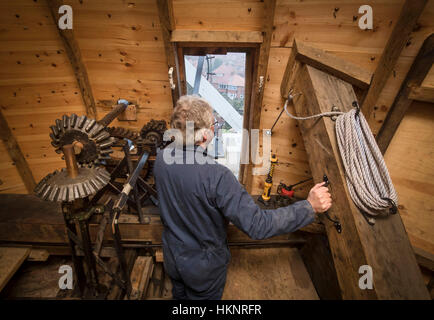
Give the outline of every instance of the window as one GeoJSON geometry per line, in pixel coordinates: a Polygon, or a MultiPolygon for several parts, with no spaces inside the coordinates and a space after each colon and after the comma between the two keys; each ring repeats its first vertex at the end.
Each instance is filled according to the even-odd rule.
{"type": "Polygon", "coordinates": [[[245,101],[245,94],[246,86],[251,89],[252,65],[252,58],[247,65],[247,57],[252,55],[253,48],[244,47],[227,49],[227,48],[188,47],[185,45],[178,48],[179,61],[183,63],[180,67],[181,79],[185,86],[182,91],[186,94],[198,94],[208,101],[213,108],[216,119],[220,122],[215,137],[209,146],[208,153],[216,157],[216,161],[227,167],[240,179],[240,159],[242,147],[243,128],[250,122],[244,119],[245,107],[251,101],[245,101]]]}

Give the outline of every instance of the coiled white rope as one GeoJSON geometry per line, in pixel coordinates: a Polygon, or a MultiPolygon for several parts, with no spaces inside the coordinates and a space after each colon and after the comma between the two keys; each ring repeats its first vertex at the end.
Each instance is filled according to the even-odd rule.
{"type": "Polygon", "coordinates": [[[376,216],[391,208],[395,211],[398,204],[398,198],[383,157],[378,147],[374,137],[365,118],[361,112],[353,109],[348,112],[327,112],[306,117],[298,117],[291,114],[287,109],[287,100],[284,106],[285,113],[290,117],[297,120],[307,120],[327,116],[337,116],[335,128],[339,150],[344,167],[346,180],[350,195],[356,206],[363,212],[373,216],[376,216]]]}

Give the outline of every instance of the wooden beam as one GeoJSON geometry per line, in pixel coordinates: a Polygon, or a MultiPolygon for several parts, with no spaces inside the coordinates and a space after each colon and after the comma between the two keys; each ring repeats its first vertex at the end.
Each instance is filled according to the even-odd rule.
{"type": "Polygon", "coordinates": [[[425,102],[434,103],[434,87],[414,87],[410,89],[409,95],[408,99],[415,100],[425,102]]]}
{"type": "Polygon", "coordinates": [[[406,0],[403,6],[399,17],[384,49],[373,76],[370,88],[362,104],[362,109],[365,116],[368,120],[372,113],[375,105],[401,53],[407,42],[428,0],[406,0]]]}
{"type": "Polygon", "coordinates": [[[341,300],[342,298],[334,265],[332,255],[328,246],[328,241],[325,235],[311,234],[307,236],[307,242],[299,251],[308,272],[320,299],[323,300],[341,300]]]}
{"type": "MultiPolygon", "coordinates": [[[[329,211],[330,216],[339,218],[342,228],[342,232],[338,233],[333,224],[322,215],[319,217],[325,225],[340,287],[343,299],[428,299],[429,295],[424,284],[415,256],[399,214],[391,215],[381,219],[376,219],[376,226],[370,226],[351,200],[347,187],[343,165],[340,160],[340,154],[337,144],[334,123],[330,118],[321,118],[312,120],[300,121],[299,126],[302,133],[314,181],[320,182],[325,173],[328,177],[331,183],[330,187],[333,200],[333,205],[329,211]],[[360,277],[359,268],[364,265],[370,265],[373,271],[373,289],[361,290],[358,285],[360,277]]],[[[329,111],[333,105],[338,107],[345,112],[350,110],[352,103],[356,98],[352,85],[335,77],[308,65],[302,65],[295,77],[294,90],[303,94],[293,100],[297,116],[306,116],[329,111]]]]}
{"type": "Polygon", "coordinates": [[[411,104],[413,100],[410,98],[410,94],[414,88],[420,87],[434,62],[434,34],[431,34],[424,42],[415,59],[405,79],[402,84],[400,89],[392,105],[376,138],[378,146],[383,154],[385,153],[396,131],[408,108],[411,104]]]}
{"type": "Polygon", "coordinates": [[[425,268],[431,271],[432,272],[434,272],[434,254],[431,253],[419,248],[414,248],[414,249],[418,263],[420,266],[425,268]]]}
{"type": "MultiPolygon", "coordinates": [[[[252,94],[249,115],[249,129],[259,129],[262,105],[263,97],[267,79],[267,71],[269,59],[269,55],[273,30],[276,4],[276,0],[265,0],[264,7],[264,18],[265,16],[263,27],[263,41],[260,46],[259,50],[259,54],[257,58],[257,65],[253,79],[256,81],[252,85],[252,94]]],[[[253,158],[247,167],[247,173],[246,186],[248,187],[248,191],[252,191],[252,187],[253,176],[252,171],[255,160],[253,158]]],[[[252,151],[258,149],[257,141],[252,141],[250,146],[252,151]]]]}
{"type": "Polygon", "coordinates": [[[172,30],[171,42],[212,42],[225,43],[230,42],[253,43],[263,43],[263,37],[262,32],[258,31],[208,31],[186,30],[172,30]]]}
{"type": "Polygon", "coordinates": [[[30,248],[3,247],[0,247],[0,291],[2,290],[12,277],[18,269],[26,259],[30,252],[30,248]]]}
{"type": "Polygon", "coordinates": [[[357,65],[343,59],[332,54],[328,53],[321,49],[310,46],[303,42],[294,39],[291,54],[286,68],[281,86],[281,95],[283,98],[287,98],[289,90],[290,77],[294,70],[290,70],[294,66],[292,61],[297,60],[301,62],[312,66],[318,69],[328,73],[348,82],[362,89],[368,89],[371,79],[371,73],[357,65]]]}
{"type": "Polygon", "coordinates": [[[58,27],[58,21],[60,17],[58,11],[60,6],[64,4],[64,0],[46,0],[52,16],[55,28],[57,29],[63,44],[71,65],[73,69],[86,111],[86,114],[90,117],[97,119],[97,114],[96,107],[91,87],[88,76],[87,70],[83,61],[78,43],[76,39],[74,30],[67,29],[63,30],[58,27]]]}
{"type": "Polygon", "coordinates": [[[182,94],[180,80],[179,66],[178,61],[176,44],[171,41],[171,35],[175,27],[174,22],[172,2],[171,0],[157,0],[158,11],[159,15],[160,23],[160,27],[162,32],[162,36],[164,44],[168,72],[173,69],[172,76],[172,80],[175,87],[171,87],[173,107],[179,98],[182,94]]]}
{"type": "Polygon", "coordinates": [[[135,262],[130,276],[131,286],[132,288],[129,300],[142,300],[143,296],[147,291],[149,281],[152,275],[152,272],[154,268],[154,264],[151,256],[138,256],[135,262]]]}
{"type": "MultiPolygon", "coordinates": [[[[59,204],[41,200],[35,195],[0,194],[0,242],[10,243],[33,244],[39,248],[46,244],[63,245],[68,243],[62,212],[59,204]]],[[[143,208],[145,214],[151,216],[151,222],[147,224],[140,224],[137,215],[122,214],[119,218],[119,223],[123,242],[127,244],[138,243],[143,244],[148,241],[154,245],[161,245],[163,228],[159,215],[158,207],[148,206],[143,208]]],[[[296,246],[303,244],[303,239],[297,234],[287,234],[264,240],[252,240],[243,232],[232,224],[229,224],[227,232],[229,245],[242,245],[248,243],[259,245],[266,245],[276,243],[284,245],[296,246]]],[[[95,216],[91,219],[89,227],[92,239],[96,239],[99,228],[100,216],[95,216]]],[[[104,239],[111,239],[110,229],[107,227],[104,239]]]]}
{"type": "Polygon", "coordinates": [[[22,152],[20,147],[11,130],[3,113],[0,108],[0,135],[12,160],[16,166],[19,173],[28,192],[29,193],[33,193],[34,188],[36,187],[36,183],[31,170],[22,152]]]}

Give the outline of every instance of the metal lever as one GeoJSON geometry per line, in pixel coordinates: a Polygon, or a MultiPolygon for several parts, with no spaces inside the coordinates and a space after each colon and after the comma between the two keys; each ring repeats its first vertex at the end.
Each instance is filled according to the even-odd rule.
{"type": "MultiPolygon", "coordinates": [[[[335,219],[332,219],[329,214],[328,211],[324,212],[324,213],[328,220],[330,220],[334,225],[338,233],[341,233],[342,231],[342,227],[338,218],[335,215],[335,219]]],[[[324,183],[325,182],[324,186],[327,187],[330,183],[326,174],[324,174],[323,179],[324,183]]]]}

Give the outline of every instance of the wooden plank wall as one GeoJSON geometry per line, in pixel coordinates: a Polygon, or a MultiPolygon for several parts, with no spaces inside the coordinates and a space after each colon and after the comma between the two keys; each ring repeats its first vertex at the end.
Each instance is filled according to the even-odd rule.
{"type": "MultiPolygon", "coordinates": [[[[59,156],[50,145],[49,128],[53,121],[64,113],[84,113],[84,108],[78,90],[75,78],[57,31],[54,27],[51,15],[45,1],[33,1],[20,0],[11,2],[0,2],[0,23],[2,32],[0,32],[0,106],[13,133],[37,181],[55,168],[63,165],[59,156]]],[[[10,159],[2,146],[2,164],[0,168],[0,179],[4,180],[0,187],[0,192],[26,192],[23,183],[11,167],[10,159]]]]}
{"type": "Polygon", "coordinates": [[[434,182],[434,146],[432,139],[434,132],[434,112],[432,104],[423,102],[413,101],[392,140],[386,152],[385,157],[392,178],[399,196],[399,210],[411,242],[413,246],[426,252],[434,253],[434,182]]]}
{"type": "MultiPolygon", "coordinates": [[[[64,113],[86,114],[73,71],[45,0],[19,0],[0,3],[0,66],[0,106],[37,181],[56,168],[65,166],[50,144],[49,126],[64,113]]],[[[115,0],[102,0],[84,1],[74,0],[65,2],[73,7],[74,28],[97,105],[98,119],[111,109],[111,105],[119,98],[126,98],[138,105],[138,121],[122,122],[123,126],[139,129],[150,119],[169,119],[172,106],[161,33],[156,2],[152,0],[143,0],[130,2],[115,0]]],[[[13,193],[26,193],[23,182],[1,144],[0,192],[13,193]]]]}
{"type": "Polygon", "coordinates": [[[156,1],[152,0],[129,1],[111,0],[101,0],[83,1],[75,0],[70,2],[74,10],[76,34],[88,72],[97,108],[98,117],[100,118],[111,109],[111,105],[120,97],[133,102],[139,107],[136,122],[122,122],[122,126],[139,129],[150,119],[169,119],[172,109],[171,92],[168,80],[167,66],[156,1]]]}

